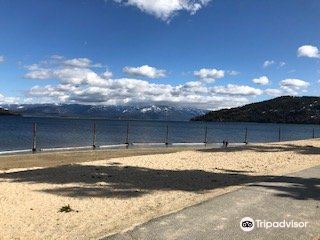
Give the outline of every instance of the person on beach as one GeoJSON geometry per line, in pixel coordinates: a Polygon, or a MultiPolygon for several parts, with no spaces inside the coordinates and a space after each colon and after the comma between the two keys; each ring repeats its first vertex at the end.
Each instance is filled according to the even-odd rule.
{"type": "Polygon", "coordinates": [[[229,144],[228,140],[223,140],[223,147],[226,148],[227,148],[229,144]]]}

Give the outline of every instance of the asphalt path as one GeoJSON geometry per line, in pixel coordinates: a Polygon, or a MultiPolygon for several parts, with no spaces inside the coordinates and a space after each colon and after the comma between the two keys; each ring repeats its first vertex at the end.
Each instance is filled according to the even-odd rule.
{"type": "Polygon", "coordinates": [[[285,239],[292,240],[305,239],[320,240],[320,166],[299,172],[279,177],[268,178],[265,182],[257,182],[249,184],[243,188],[237,190],[214,198],[199,204],[187,208],[176,213],[158,218],[136,227],[132,230],[120,233],[104,238],[104,240],[160,240],[165,239],[198,240],[226,239],[230,240],[235,239],[266,239],[270,240],[275,239],[285,239]],[[243,231],[240,226],[240,221],[245,217],[249,217],[253,219],[254,227],[243,228],[250,231],[243,231]],[[298,224],[298,227],[290,227],[290,226],[298,224]]]}

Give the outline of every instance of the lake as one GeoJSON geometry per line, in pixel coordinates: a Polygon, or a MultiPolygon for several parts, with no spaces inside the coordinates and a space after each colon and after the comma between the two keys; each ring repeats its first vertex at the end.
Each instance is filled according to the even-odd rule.
{"type": "MultiPolygon", "coordinates": [[[[320,137],[320,125],[314,125],[279,124],[257,123],[246,123],[196,122],[130,121],[95,120],[96,124],[96,145],[122,144],[126,142],[127,134],[127,127],[129,123],[129,132],[128,139],[130,143],[141,143],[145,142],[152,143],[165,142],[167,137],[167,125],[168,127],[168,142],[173,143],[189,143],[204,142],[206,129],[207,127],[207,143],[220,143],[225,139],[232,143],[244,143],[246,128],[248,129],[247,142],[271,142],[278,141],[279,137],[279,128],[281,128],[281,140],[292,140],[309,139],[313,137],[313,129],[315,137],[320,137]]],[[[32,135],[33,123],[37,123],[37,148],[44,148],[87,146],[92,145],[93,139],[93,120],[83,119],[41,118],[9,116],[0,116],[0,151],[28,149],[32,148],[32,135]]]]}

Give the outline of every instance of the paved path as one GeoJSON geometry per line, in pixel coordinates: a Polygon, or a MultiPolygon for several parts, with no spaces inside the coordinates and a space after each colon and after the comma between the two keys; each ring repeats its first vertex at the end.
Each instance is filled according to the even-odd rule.
{"type": "Polygon", "coordinates": [[[248,186],[233,192],[217,197],[205,202],[185,209],[176,213],[155,219],[142,225],[137,227],[131,231],[114,235],[105,239],[110,240],[159,240],[163,239],[200,240],[225,239],[229,240],[236,239],[286,239],[290,240],[295,239],[320,239],[320,166],[286,176],[273,178],[265,182],[253,183],[248,186]],[[294,228],[279,229],[271,228],[267,230],[255,227],[251,232],[245,232],[240,229],[240,220],[244,217],[250,217],[256,220],[276,221],[293,220],[298,222],[303,221],[309,222],[306,228],[294,228]]]}

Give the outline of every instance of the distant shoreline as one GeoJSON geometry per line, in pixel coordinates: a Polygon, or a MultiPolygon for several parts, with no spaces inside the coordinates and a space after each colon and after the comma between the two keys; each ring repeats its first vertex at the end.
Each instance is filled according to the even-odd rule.
{"type": "Polygon", "coordinates": [[[2,116],[13,116],[27,118],[41,118],[56,119],[77,120],[87,120],[116,121],[139,122],[183,122],[185,123],[190,122],[211,123],[239,123],[248,124],[246,123],[255,124],[280,124],[287,125],[285,124],[292,125],[320,125],[320,124],[306,122],[308,123],[294,122],[270,122],[264,121],[266,122],[250,121],[232,121],[226,120],[222,121],[214,120],[198,120],[194,119],[186,120],[166,120],[144,119],[117,119],[98,117],[87,117],[65,116],[46,116],[32,115],[12,114],[4,115],[0,114],[0,118],[2,116]]]}
{"type": "Polygon", "coordinates": [[[4,112],[0,112],[0,116],[22,116],[22,115],[18,113],[6,112],[8,113],[4,112]]]}

